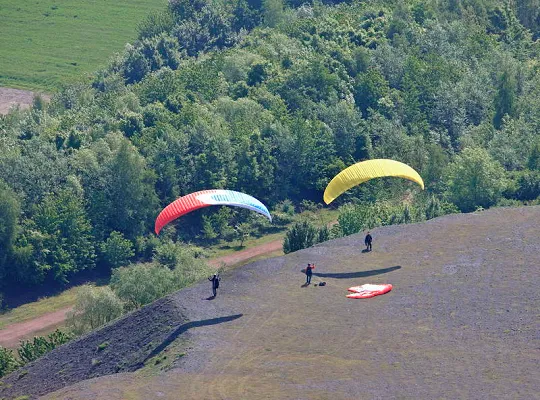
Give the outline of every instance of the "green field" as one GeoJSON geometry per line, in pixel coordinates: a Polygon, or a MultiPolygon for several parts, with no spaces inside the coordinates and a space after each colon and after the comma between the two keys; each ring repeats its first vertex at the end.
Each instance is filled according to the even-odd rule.
{"type": "Polygon", "coordinates": [[[118,0],[114,1],[100,0],[87,1],[79,0],[35,0],[31,1],[3,0],[0,4],[0,86],[51,91],[58,87],[63,83],[92,72],[104,65],[113,54],[122,50],[125,44],[136,39],[136,27],[150,12],[163,8],[167,0],[118,0]]]}

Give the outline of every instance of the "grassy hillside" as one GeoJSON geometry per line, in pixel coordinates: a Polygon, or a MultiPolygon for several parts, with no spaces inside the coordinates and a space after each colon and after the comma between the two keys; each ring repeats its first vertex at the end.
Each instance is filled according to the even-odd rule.
{"type": "Polygon", "coordinates": [[[374,252],[363,254],[362,236],[355,235],[332,241],[282,257],[257,262],[230,272],[224,276],[218,297],[212,301],[207,300],[209,289],[207,282],[181,291],[134,313],[114,324],[55,350],[40,360],[4,379],[0,397],[34,396],[90,378],[122,371],[137,371],[86,381],[51,394],[46,398],[139,399],[261,398],[270,399],[349,399],[362,393],[364,398],[421,399],[448,398],[534,398],[538,388],[537,333],[539,298],[537,269],[539,264],[540,207],[494,209],[474,214],[445,216],[420,224],[389,226],[374,230],[374,252]],[[389,294],[368,300],[345,299],[348,287],[364,283],[392,283],[395,287],[389,294]],[[311,261],[318,265],[313,282],[326,281],[328,285],[303,287],[302,265],[311,261]]]}
{"type": "Polygon", "coordinates": [[[6,86],[29,89],[51,90],[58,87],[61,83],[81,76],[105,65],[113,53],[121,51],[126,42],[135,40],[137,24],[153,10],[160,9],[166,4],[166,0],[119,0],[114,2],[103,0],[88,1],[78,0],[38,0],[30,2],[23,2],[15,0],[4,0],[0,5],[0,86],[6,86]]]}

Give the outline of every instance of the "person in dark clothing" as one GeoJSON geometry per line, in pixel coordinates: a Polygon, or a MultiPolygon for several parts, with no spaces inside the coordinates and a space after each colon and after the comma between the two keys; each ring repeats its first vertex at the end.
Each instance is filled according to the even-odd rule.
{"type": "Polygon", "coordinates": [[[306,283],[308,286],[311,282],[312,274],[313,274],[312,270],[313,268],[312,264],[308,263],[307,266],[305,273],[306,273],[306,283]]]}
{"type": "Polygon", "coordinates": [[[216,297],[217,293],[217,289],[219,286],[219,282],[221,278],[220,278],[218,274],[214,274],[213,277],[209,277],[208,280],[212,282],[212,287],[213,297],[216,297]]]}
{"type": "Polygon", "coordinates": [[[372,249],[372,237],[369,231],[368,231],[366,236],[365,239],[365,243],[367,251],[371,251],[372,249]]]}

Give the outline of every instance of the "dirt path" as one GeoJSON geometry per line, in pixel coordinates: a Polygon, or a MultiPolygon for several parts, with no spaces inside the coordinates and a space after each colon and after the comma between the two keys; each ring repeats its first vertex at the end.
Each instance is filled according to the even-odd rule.
{"type": "MultiPolygon", "coordinates": [[[[13,324],[0,331],[0,346],[9,347],[17,346],[20,340],[32,337],[39,332],[54,328],[65,321],[67,313],[72,310],[72,307],[67,307],[57,311],[45,314],[37,318],[19,323],[13,324]]],[[[277,240],[268,243],[250,248],[210,260],[209,263],[211,266],[218,267],[222,265],[231,266],[251,259],[258,256],[280,250],[282,246],[282,240],[277,240]]]]}
{"type": "Polygon", "coordinates": [[[213,259],[209,261],[209,265],[219,267],[222,263],[228,266],[233,266],[242,262],[247,261],[255,257],[265,254],[271,253],[282,249],[282,245],[283,241],[280,239],[240,251],[213,259]]]}
{"type": "Polygon", "coordinates": [[[0,345],[6,347],[12,347],[17,345],[20,339],[26,338],[38,332],[61,324],[66,318],[68,312],[72,310],[72,307],[67,307],[57,311],[46,314],[34,319],[27,321],[10,325],[7,329],[0,330],[0,345]]]}

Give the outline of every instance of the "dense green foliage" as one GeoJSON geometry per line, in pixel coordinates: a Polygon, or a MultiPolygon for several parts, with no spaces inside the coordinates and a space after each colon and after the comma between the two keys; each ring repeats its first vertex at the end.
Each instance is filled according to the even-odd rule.
{"type": "Polygon", "coordinates": [[[459,155],[457,155],[453,163],[448,166],[447,178],[449,190],[448,195],[451,201],[464,211],[472,211],[478,206],[486,208],[496,203],[500,197],[505,185],[504,170],[502,166],[493,160],[489,153],[483,149],[467,148],[459,155]]]}
{"type": "Polygon", "coordinates": [[[112,268],[128,265],[130,258],[135,255],[132,242],[124,238],[121,232],[113,231],[107,240],[103,244],[101,247],[104,259],[112,268]]]}
{"type": "MultiPolygon", "coordinates": [[[[287,198],[293,208],[304,200],[320,203],[325,185],[337,172],[354,162],[370,158],[393,158],[411,165],[424,176],[429,199],[454,202],[463,212],[512,200],[533,201],[539,197],[540,119],[539,8],[534,1],[514,3],[498,0],[440,2],[431,0],[316,2],[268,0],[262,1],[172,0],[166,10],[151,15],[139,28],[139,39],[111,61],[108,67],[96,73],[91,85],[81,84],[66,87],[47,105],[38,100],[33,110],[13,113],[0,119],[0,175],[5,183],[0,186],[0,212],[9,221],[0,235],[0,247],[7,249],[0,262],[4,283],[39,284],[49,279],[65,281],[80,271],[95,267],[109,269],[122,264],[115,255],[121,242],[112,240],[117,232],[132,243],[135,255],[127,251],[120,261],[149,261],[157,247],[181,240],[204,244],[219,240],[239,240],[252,231],[265,232],[273,229],[248,212],[222,208],[200,210],[165,228],[159,241],[152,237],[153,221],[160,208],[181,195],[206,188],[225,188],[249,193],[277,210],[275,224],[288,221],[287,198]]],[[[335,204],[360,201],[375,204],[391,199],[414,201],[418,194],[412,184],[394,179],[380,179],[345,193],[335,204]]],[[[366,222],[340,222],[343,234],[354,232],[373,221],[366,222]]],[[[415,209],[404,210],[392,220],[399,223],[415,220],[415,209]]],[[[175,251],[161,246],[158,256],[174,261],[175,251]]],[[[442,207],[432,203],[429,215],[438,215],[442,207]]]]}
{"type": "Polygon", "coordinates": [[[13,371],[19,367],[19,362],[14,355],[12,350],[4,347],[0,346],[0,377],[8,374],[13,371]]]}
{"type": "MultiPolygon", "coordinates": [[[[175,291],[187,286],[210,274],[210,270],[202,258],[204,254],[200,248],[182,245],[178,243],[166,242],[158,246],[155,250],[152,263],[141,263],[131,266],[118,266],[113,271],[109,286],[104,287],[84,286],[78,291],[75,309],[68,317],[68,326],[76,334],[80,334],[97,328],[119,317],[125,313],[139,308],[175,291]]],[[[118,235],[111,235],[120,247],[125,246],[127,241],[118,235]]],[[[106,243],[111,244],[109,239],[106,243]]]]}
{"type": "Polygon", "coordinates": [[[202,265],[187,265],[182,269],[176,269],[172,270],[161,265],[149,264],[139,264],[132,267],[123,267],[114,271],[111,280],[111,287],[113,290],[123,302],[126,310],[131,310],[139,308],[192,283],[206,276],[209,272],[208,268],[202,265]]]}
{"type": "Polygon", "coordinates": [[[88,285],[81,287],[77,294],[76,304],[73,311],[68,314],[67,324],[69,329],[77,335],[96,329],[121,316],[123,312],[123,306],[122,302],[109,286],[101,287],[95,287],[88,285]]]}
{"type": "Polygon", "coordinates": [[[331,236],[336,237],[346,236],[368,230],[375,227],[388,225],[412,223],[425,221],[442,215],[460,212],[455,205],[438,199],[433,196],[427,199],[421,198],[416,199],[413,203],[408,203],[398,204],[390,202],[380,202],[375,204],[369,203],[361,203],[353,205],[346,205],[340,208],[340,212],[338,218],[338,224],[332,227],[331,236]]]}
{"type": "Polygon", "coordinates": [[[316,233],[316,228],[308,221],[296,222],[289,230],[288,230],[284,239],[283,246],[283,252],[286,254],[302,249],[310,247],[315,243],[316,233]]]}
{"type": "Polygon", "coordinates": [[[24,340],[22,341],[17,349],[18,358],[14,355],[13,350],[0,346],[0,377],[6,375],[20,367],[30,362],[35,360],[59,346],[72,340],[73,335],[57,329],[47,336],[35,336],[32,341],[24,340]]]}
{"type": "Polygon", "coordinates": [[[286,233],[283,244],[283,251],[285,254],[313,246],[315,244],[328,240],[330,237],[329,229],[325,226],[318,228],[311,222],[307,220],[294,223],[293,225],[286,233]]]}
{"type": "Polygon", "coordinates": [[[23,364],[33,361],[61,345],[70,341],[73,337],[73,336],[58,329],[46,337],[40,336],[34,337],[32,341],[22,341],[17,351],[20,359],[23,364]]]}

